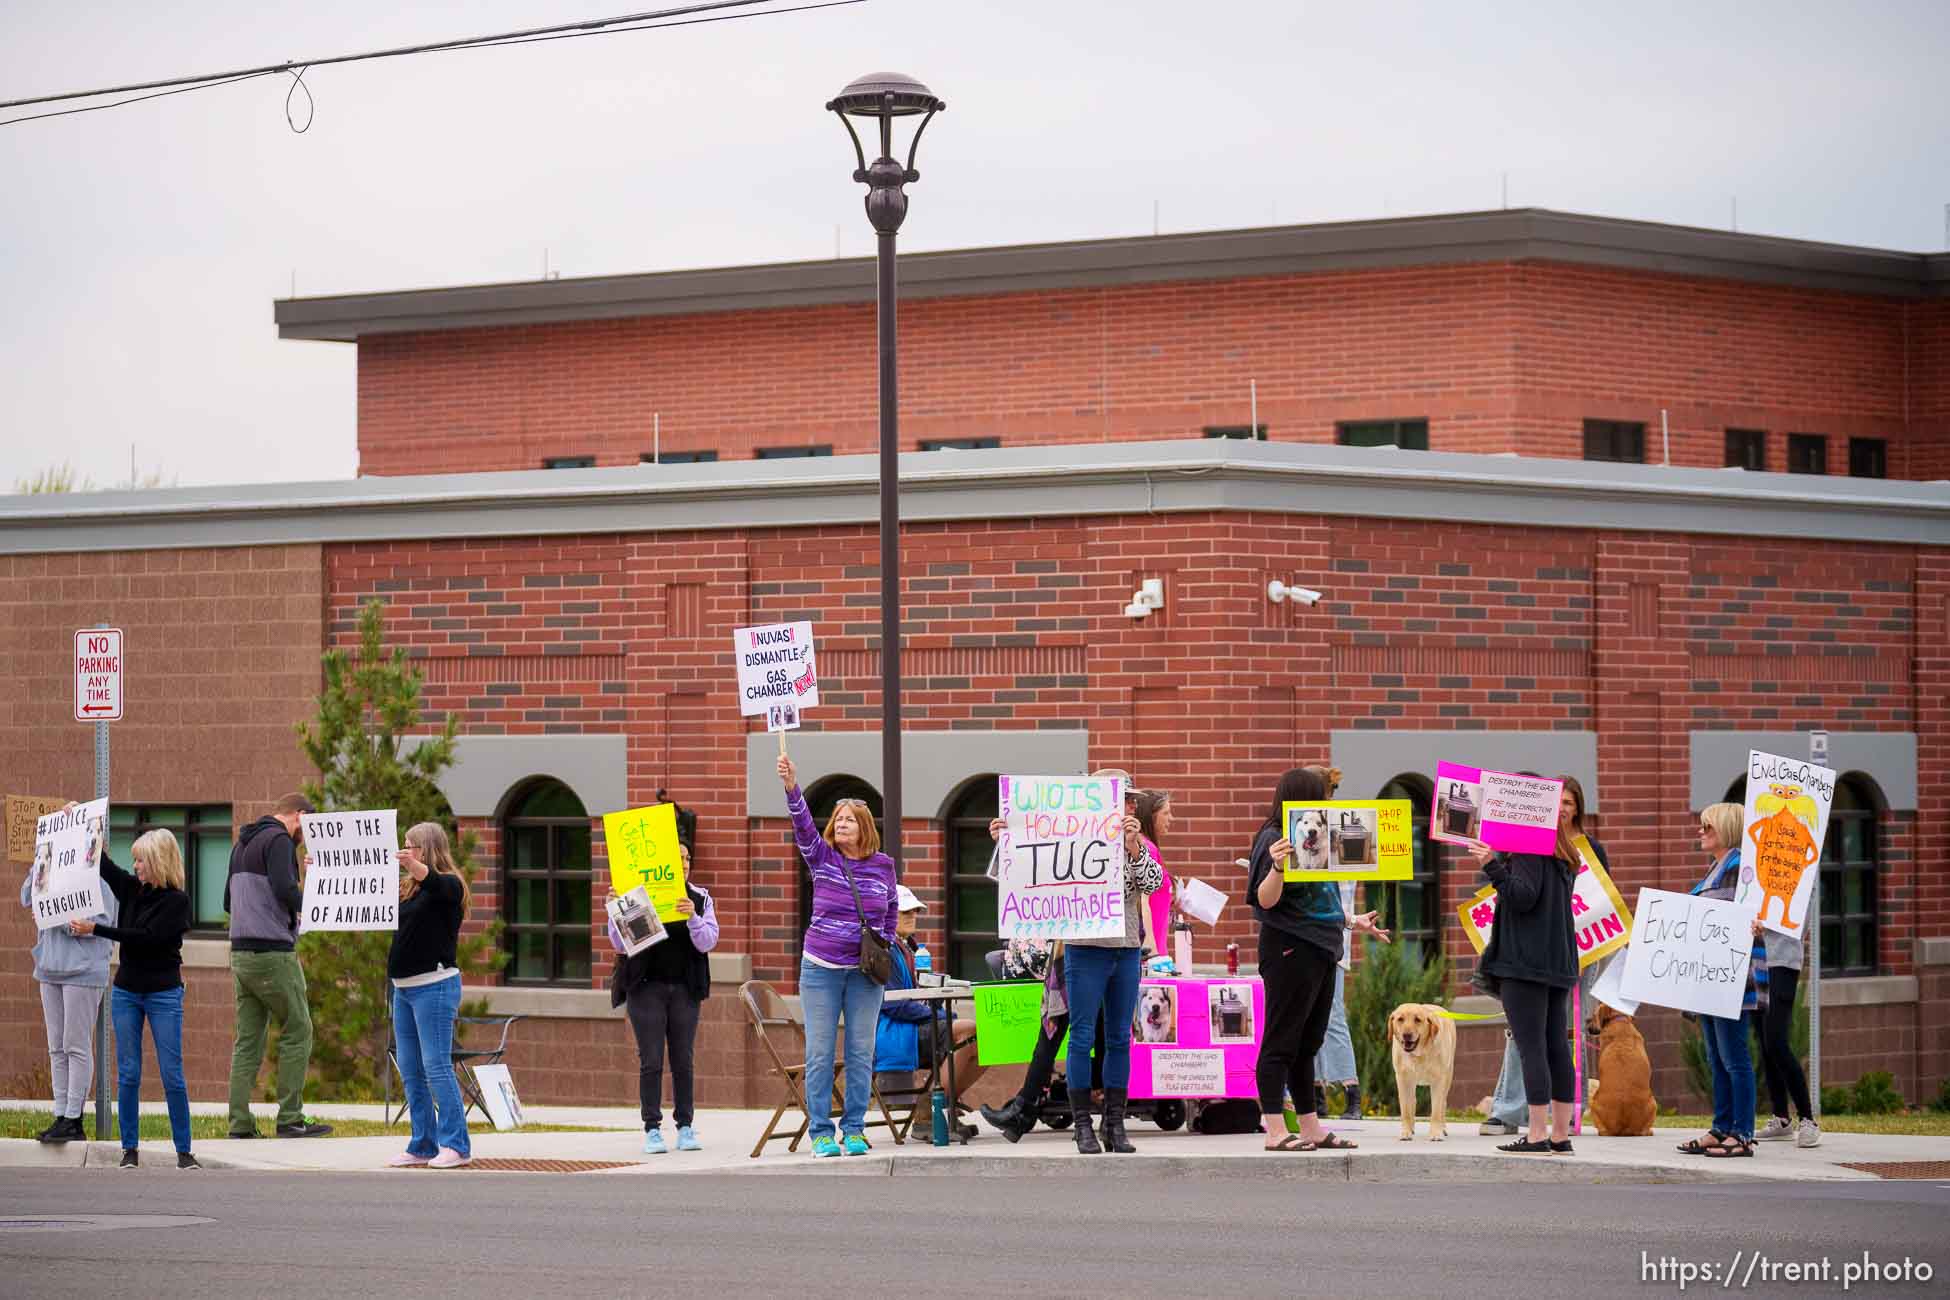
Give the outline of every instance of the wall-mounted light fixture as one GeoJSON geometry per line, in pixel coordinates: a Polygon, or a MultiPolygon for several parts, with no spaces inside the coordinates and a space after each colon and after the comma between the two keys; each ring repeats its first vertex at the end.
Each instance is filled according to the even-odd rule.
{"type": "Polygon", "coordinates": [[[1316,604],[1322,598],[1322,593],[1316,590],[1286,584],[1277,578],[1268,583],[1267,594],[1269,599],[1277,604],[1291,599],[1308,606],[1316,604]]]}
{"type": "Polygon", "coordinates": [[[1162,608],[1164,599],[1162,579],[1152,578],[1143,580],[1139,588],[1133,593],[1131,601],[1123,610],[1124,615],[1133,619],[1144,619],[1154,610],[1162,608]]]}

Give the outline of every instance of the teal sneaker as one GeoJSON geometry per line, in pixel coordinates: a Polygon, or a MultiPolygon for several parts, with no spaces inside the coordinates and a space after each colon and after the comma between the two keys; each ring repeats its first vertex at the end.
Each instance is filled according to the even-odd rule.
{"type": "Polygon", "coordinates": [[[837,1157],[841,1155],[841,1148],[831,1135],[825,1135],[812,1139],[812,1157],[817,1158],[837,1157]]]}
{"type": "Polygon", "coordinates": [[[870,1145],[862,1133],[849,1134],[845,1137],[844,1148],[846,1156],[856,1156],[868,1154],[870,1150],[870,1145]]]}
{"type": "Polygon", "coordinates": [[[676,1141],[676,1150],[681,1151],[696,1151],[701,1150],[701,1145],[698,1140],[692,1126],[684,1125],[678,1127],[676,1141]]]}
{"type": "Polygon", "coordinates": [[[647,1130],[642,1150],[646,1154],[667,1154],[668,1148],[659,1128],[647,1130]]]}

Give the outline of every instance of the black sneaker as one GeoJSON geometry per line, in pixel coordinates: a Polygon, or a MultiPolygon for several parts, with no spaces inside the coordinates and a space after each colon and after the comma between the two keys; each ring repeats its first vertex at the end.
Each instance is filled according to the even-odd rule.
{"type": "Polygon", "coordinates": [[[203,1168],[193,1155],[185,1152],[177,1154],[177,1169],[182,1170],[199,1170],[203,1168]]]}
{"type": "Polygon", "coordinates": [[[57,1117],[53,1123],[37,1137],[39,1142],[46,1144],[62,1144],[76,1140],[87,1140],[80,1117],[57,1117]]]}
{"type": "Polygon", "coordinates": [[[1554,1155],[1567,1155],[1574,1154],[1573,1144],[1569,1139],[1561,1140],[1549,1140],[1550,1152],[1554,1155]]]}
{"type": "Polygon", "coordinates": [[[134,1148],[123,1148],[118,1168],[123,1169],[132,1169],[138,1167],[138,1151],[134,1148]]]}
{"type": "Polygon", "coordinates": [[[278,1126],[276,1130],[277,1136],[281,1138],[309,1138],[329,1135],[333,1130],[332,1126],[302,1119],[291,1124],[278,1126]]]}
{"type": "Polygon", "coordinates": [[[66,1120],[57,1114],[50,1125],[36,1135],[36,1140],[41,1143],[50,1143],[66,1140],[55,1135],[65,1132],[66,1120]]]}

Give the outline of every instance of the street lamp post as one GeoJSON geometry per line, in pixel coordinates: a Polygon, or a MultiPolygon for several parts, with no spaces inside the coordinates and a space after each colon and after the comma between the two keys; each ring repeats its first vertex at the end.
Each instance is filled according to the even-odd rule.
{"type": "Polygon", "coordinates": [[[876,263],[879,387],[881,631],[883,709],[883,847],[899,864],[902,805],[901,756],[900,587],[898,455],[896,236],[908,209],[904,185],[920,177],[913,165],[920,138],[932,116],[946,105],[919,81],[896,73],[876,73],[857,79],[826,105],[845,125],[856,151],[855,181],[868,185],[864,208],[878,238],[876,263]],[[893,156],[893,125],[896,117],[923,116],[909,144],[907,164],[903,167],[893,156]],[[878,125],[879,156],[869,164],[851,118],[873,119],[878,125]]]}

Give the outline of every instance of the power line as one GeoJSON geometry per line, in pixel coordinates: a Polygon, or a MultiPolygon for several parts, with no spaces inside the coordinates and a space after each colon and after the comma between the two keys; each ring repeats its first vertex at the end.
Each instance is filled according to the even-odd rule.
{"type": "Polygon", "coordinates": [[[468,49],[477,49],[769,16],[857,4],[866,0],[829,0],[755,12],[692,17],[712,11],[764,4],[771,0],[710,0],[680,7],[488,35],[307,60],[294,60],[252,68],[0,102],[0,110],[140,91],[149,92],[106,103],[0,119],[0,126],[113,108],[195,90],[214,88],[271,75],[288,74],[299,80],[311,67],[468,49]]]}

